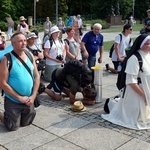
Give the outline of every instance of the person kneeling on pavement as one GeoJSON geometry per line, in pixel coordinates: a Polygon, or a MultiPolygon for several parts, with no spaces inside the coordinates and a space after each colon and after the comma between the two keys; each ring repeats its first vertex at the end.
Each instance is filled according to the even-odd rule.
{"type": "Polygon", "coordinates": [[[91,105],[95,104],[96,91],[92,82],[92,73],[90,69],[85,65],[81,62],[77,60],[71,60],[71,61],[65,64],[64,67],[54,70],[52,74],[52,79],[50,83],[47,87],[43,88],[41,85],[41,90],[39,93],[45,92],[46,93],[53,99],[58,101],[62,99],[62,92],[69,96],[70,102],[72,104],[76,101],[75,97],[77,92],[81,92],[83,96],[83,98],[82,102],[85,104],[91,105]]]}

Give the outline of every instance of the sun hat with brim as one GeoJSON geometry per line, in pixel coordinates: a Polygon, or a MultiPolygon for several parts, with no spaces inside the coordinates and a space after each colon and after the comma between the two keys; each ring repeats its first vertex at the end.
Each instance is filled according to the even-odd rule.
{"type": "Polygon", "coordinates": [[[20,21],[23,21],[27,19],[23,17],[25,16],[21,16],[20,19],[20,21]]]}
{"type": "Polygon", "coordinates": [[[75,101],[71,109],[72,111],[77,112],[81,112],[86,110],[86,108],[81,101],[75,101]]]}
{"type": "Polygon", "coordinates": [[[1,36],[4,37],[6,36],[6,33],[5,32],[1,32],[1,36]]]}
{"type": "Polygon", "coordinates": [[[147,13],[150,12],[150,8],[149,10],[148,8],[147,13]]]}
{"type": "Polygon", "coordinates": [[[27,39],[28,40],[32,38],[37,38],[36,34],[33,32],[29,32],[31,33],[28,33],[26,37],[27,39]]]}
{"type": "Polygon", "coordinates": [[[56,26],[54,26],[50,28],[50,34],[57,33],[55,32],[60,32],[59,28],[56,26]]]}

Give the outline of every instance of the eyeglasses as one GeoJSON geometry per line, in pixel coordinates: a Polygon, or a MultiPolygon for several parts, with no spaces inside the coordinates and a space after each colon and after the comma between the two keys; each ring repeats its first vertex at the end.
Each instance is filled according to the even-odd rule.
{"type": "Polygon", "coordinates": [[[131,31],[132,31],[132,28],[128,29],[131,31]]]}

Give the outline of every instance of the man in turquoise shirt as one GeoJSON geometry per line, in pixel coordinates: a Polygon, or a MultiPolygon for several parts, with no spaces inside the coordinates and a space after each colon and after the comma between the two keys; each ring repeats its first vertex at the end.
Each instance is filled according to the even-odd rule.
{"type": "Polygon", "coordinates": [[[11,53],[12,63],[12,67],[10,71],[8,69],[8,62],[6,57],[3,58],[0,65],[1,69],[0,70],[0,77],[4,77],[2,78],[4,79],[0,78],[0,87],[4,90],[5,94],[4,103],[4,107],[5,109],[4,114],[0,113],[0,119],[5,125],[9,130],[14,131],[12,130],[17,130],[19,126],[25,126],[31,124],[36,114],[34,108],[34,101],[36,97],[40,81],[40,77],[38,72],[37,69],[33,55],[31,54],[33,58],[33,63],[31,63],[31,62],[25,52],[24,52],[26,48],[26,44],[27,44],[25,35],[22,33],[15,33],[11,38],[11,42],[15,53],[23,60],[30,69],[33,76],[34,73],[34,83],[31,76],[27,70],[21,62],[11,53]]]}

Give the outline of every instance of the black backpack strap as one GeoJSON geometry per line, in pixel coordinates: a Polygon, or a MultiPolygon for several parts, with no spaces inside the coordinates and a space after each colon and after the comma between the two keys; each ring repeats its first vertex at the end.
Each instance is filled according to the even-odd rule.
{"type": "Polygon", "coordinates": [[[12,60],[11,53],[8,53],[4,55],[7,59],[7,64],[9,72],[10,72],[10,71],[12,67],[12,60]]]}
{"type": "Polygon", "coordinates": [[[69,46],[69,40],[68,39],[64,39],[65,43],[66,41],[69,46]]]}
{"type": "Polygon", "coordinates": [[[52,46],[55,41],[54,40],[51,36],[49,39],[50,45],[50,50],[52,46]]]}
{"type": "MultiPolygon", "coordinates": [[[[7,59],[8,72],[9,70],[9,73],[12,67],[12,58],[10,53],[8,53],[4,55],[7,59]]],[[[1,95],[2,96],[4,96],[4,90],[2,88],[1,95]]]]}
{"type": "Polygon", "coordinates": [[[129,45],[131,43],[132,39],[130,37],[129,45]]]}
{"type": "Polygon", "coordinates": [[[58,38],[59,42],[59,43],[63,44],[63,42],[61,38],[58,38]]]}
{"type": "Polygon", "coordinates": [[[139,63],[139,71],[143,72],[142,65],[143,67],[143,63],[142,58],[139,52],[137,52],[134,54],[137,58],[139,63]]]}
{"type": "MultiPolygon", "coordinates": [[[[113,53],[115,47],[115,43],[114,42],[110,49],[109,55],[110,59],[112,57],[112,53],[113,53]]],[[[122,34],[119,34],[120,38],[120,44],[122,40],[122,34]]],[[[102,37],[103,37],[103,36],[102,35],[102,37]]]]}
{"type": "Polygon", "coordinates": [[[23,51],[25,52],[25,53],[28,57],[32,64],[33,62],[33,58],[28,50],[23,51]]]}
{"type": "Polygon", "coordinates": [[[27,44],[26,48],[32,52],[33,50],[34,49],[30,48],[27,44]]]}
{"type": "Polygon", "coordinates": [[[122,34],[118,34],[120,35],[120,44],[122,40],[122,34]]]}

